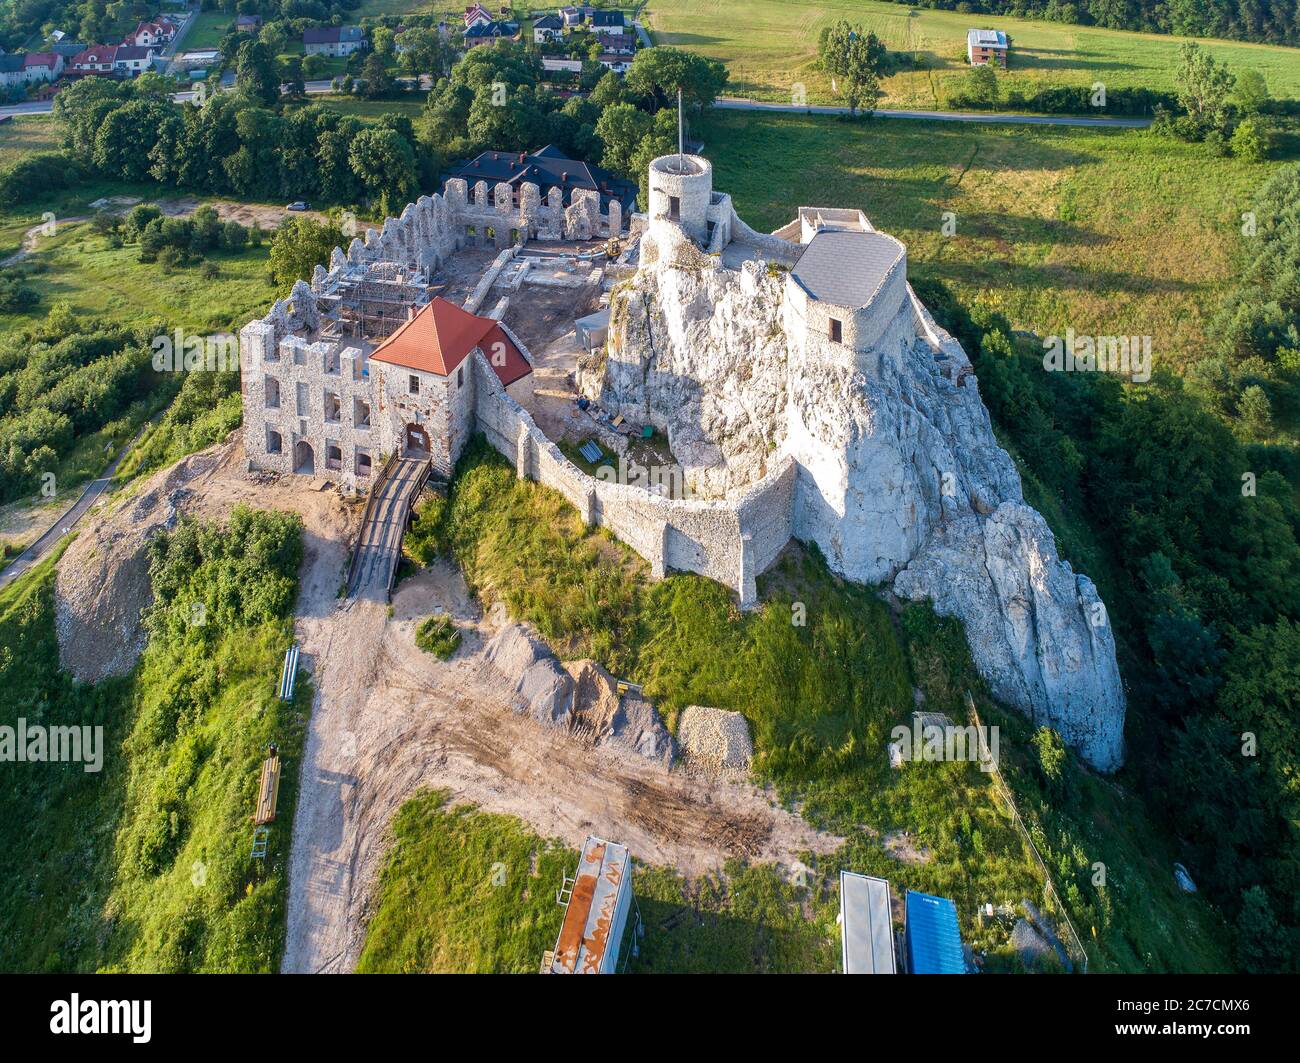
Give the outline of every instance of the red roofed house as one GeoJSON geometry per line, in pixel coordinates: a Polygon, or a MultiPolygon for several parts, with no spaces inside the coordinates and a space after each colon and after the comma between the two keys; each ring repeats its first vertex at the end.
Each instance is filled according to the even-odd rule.
{"type": "Polygon", "coordinates": [[[50,51],[49,53],[26,53],[23,62],[24,74],[27,81],[54,81],[62,72],[64,65],[63,56],[50,51]]]}
{"type": "Polygon", "coordinates": [[[475,360],[481,353],[480,369],[489,368],[515,401],[525,402],[530,392],[532,366],[509,330],[493,319],[477,316],[438,296],[414,314],[374,350],[369,359],[372,390],[380,420],[401,453],[428,452],[436,468],[448,473],[475,430],[475,360]]]}
{"type": "Polygon", "coordinates": [[[71,70],[76,73],[113,73],[117,52],[119,45],[96,45],[90,47],[73,57],[69,65],[71,70]]]}
{"type": "Polygon", "coordinates": [[[128,34],[122,43],[142,47],[148,47],[160,50],[174,38],[179,28],[177,24],[166,18],[161,18],[149,21],[141,21],[132,32],[128,34]]]}

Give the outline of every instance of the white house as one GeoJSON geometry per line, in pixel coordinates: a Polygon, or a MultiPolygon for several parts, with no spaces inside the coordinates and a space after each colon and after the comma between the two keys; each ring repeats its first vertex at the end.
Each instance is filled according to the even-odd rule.
{"type": "Polygon", "coordinates": [[[1009,42],[1005,32],[998,30],[989,30],[969,29],[967,38],[968,60],[972,66],[994,63],[1005,69],[1007,65],[1009,42]]]}
{"type": "Polygon", "coordinates": [[[363,30],[358,26],[308,28],[303,33],[304,52],[309,55],[316,54],[338,57],[350,55],[365,48],[368,43],[363,30]]]}
{"type": "Polygon", "coordinates": [[[558,15],[548,14],[532,22],[534,42],[539,44],[558,39],[563,36],[563,23],[558,15]]]}
{"type": "Polygon", "coordinates": [[[124,44],[140,47],[148,47],[160,50],[174,38],[180,27],[168,17],[161,16],[155,20],[139,22],[135,29],[124,38],[124,44]]]}
{"type": "Polygon", "coordinates": [[[114,71],[129,76],[135,76],[147,70],[151,67],[156,50],[150,47],[130,45],[122,45],[117,47],[113,65],[114,71]]]}
{"type": "Polygon", "coordinates": [[[77,73],[109,73],[113,71],[118,49],[123,46],[113,45],[93,45],[74,56],[70,63],[71,70],[77,73]]]}
{"type": "Polygon", "coordinates": [[[623,33],[626,25],[623,11],[612,11],[596,10],[591,13],[590,20],[590,27],[593,33],[605,34],[623,33]]]}

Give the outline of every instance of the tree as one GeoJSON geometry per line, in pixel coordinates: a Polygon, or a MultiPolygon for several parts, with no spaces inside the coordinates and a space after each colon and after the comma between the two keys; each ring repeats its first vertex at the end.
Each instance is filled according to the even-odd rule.
{"type": "Polygon", "coordinates": [[[272,280],[276,287],[287,291],[296,280],[309,280],[316,265],[327,265],[333,249],[345,245],[345,236],[338,227],[302,216],[285,219],[275,231],[270,250],[270,271],[272,280]]]}
{"type": "Polygon", "coordinates": [[[392,129],[373,127],[360,132],[353,140],[349,152],[349,164],[371,202],[385,215],[396,215],[408,201],[414,198],[417,186],[414,154],[410,144],[399,134],[392,129]]]}
{"type": "Polygon", "coordinates": [[[1272,156],[1275,140],[1272,128],[1266,120],[1258,117],[1246,118],[1238,124],[1231,137],[1231,151],[1234,156],[1249,162],[1262,162],[1272,156]]]}
{"type": "Polygon", "coordinates": [[[643,97],[654,112],[667,105],[675,105],[677,90],[681,89],[684,106],[697,113],[712,105],[727,82],[728,74],[722,63],[679,49],[659,46],[645,49],[637,53],[625,77],[625,88],[631,95],[643,97]]]}
{"type": "Polygon", "coordinates": [[[1251,115],[1260,113],[1269,101],[1267,85],[1264,75],[1257,68],[1247,67],[1238,74],[1232,94],[1232,101],[1240,115],[1251,115]]]}
{"type": "Polygon", "coordinates": [[[372,51],[365,59],[362,66],[362,78],[364,82],[364,94],[367,98],[376,99],[389,95],[393,89],[394,81],[388,70],[385,58],[376,51],[372,51]]]}
{"type": "Polygon", "coordinates": [[[1271,403],[1264,389],[1259,384],[1252,384],[1245,388],[1239,402],[1239,414],[1243,429],[1249,438],[1256,440],[1266,439],[1273,434],[1273,424],[1271,403]]]}
{"type": "Polygon", "coordinates": [[[629,103],[616,103],[606,108],[595,126],[595,133],[604,146],[600,164],[605,168],[625,176],[632,176],[632,161],[641,142],[651,128],[652,117],[629,103]]]}
{"type": "Polygon", "coordinates": [[[1203,131],[1222,130],[1227,121],[1227,102],[1235,82],[1233,74],[1210,54],[1191,41],[1180,46],[1178,65],[1175,72],[1175,82],[1179,102],[1194,124],[1203,131]]]}
{"type": "Polygon", "coordinates": [[[880,95],[879,78],[887,56],[886,49],[874,33],[866,32],[859,26],[851,26],[845,19],[824,30],[819,41],[819,59],[823,69],[840,85],[851,116],[860,108],[873,111],[880,95]]]}
{"type": "Polygon", "coordinates": [[[294,55],[288,57],[283,61],[281,69],[281,76],[287,94],[296,98],[302,97],[305,93],[305,79],[303,65],[303,58],[294,55]]]}
{"type": "Polygon", "coordinates": [[[249,98],[269,106],[279,101],[280,90],[274,57],[266,46],[260,42],[246,41],[239,46],[236,61],[236,86],[238,91],[249,98]]]}

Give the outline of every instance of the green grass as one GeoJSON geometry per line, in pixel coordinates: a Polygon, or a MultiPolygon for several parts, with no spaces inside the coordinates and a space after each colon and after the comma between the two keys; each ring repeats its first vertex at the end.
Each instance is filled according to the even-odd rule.
{"type": "MultiPolygon", "coordinates": [[[[221,269],[215,281],[202,278],[199,265],[179,267],[169,273],[158,263],[140,263],[138,246],[128,244],[114,249],[107,238],[96,234],[87,222],[62,224],[52,237],[42,238],[36,250],[24,262],[40,270],[31,280],[44,297],[33,313],[41,316],[57,301],[67,301],[76,315],[126,326],[162,321],[169,328],[205,333],[237,329],[261,311],[272,295],[267,278],[268,244],[233,254],[217,252],[209,256],[221,269]]],[[[30,326],[31,316],[7,315],[0,321],[0,337],[30,326]]]]}
{"type": "MultiPolygon", "coordinates": [[[[564,913],[555,896],[563,876],[575,870],[579,854],[556,840],[539,837],[514,817],[490,814],[466,805],[449,807],[446,792],[425,791],[405,803],[393,821],[393,844],[379,883],[376,908],[358,966],[359,973],[536,973],[543,953],[554,946],[564,913]]],[[[784,881],[772,866],[748,866],[733,860],[722,873],[688,883],[669,868],[635,866],[633,890],[647,929],[637,958],[624,954],[631,972],[773,972],[833,970],[836,902],[784,881]],[[804,904],[815,909],[815,918],[807,919],[804,904]]]]}
{"type": "MultiPolygon", "coordinates": [[[[1088,938],[1092,970],[1220,971],[1229,965],[1223,927],[1204,901],[1179,894],[1171,878],[1172,849],[1122,782],[1094,778],[1070,758],[1064,777],[1052,780],[1039,767],[1028,722],[995,706],[973,668],[960,626],[916,605],[893,614],[875,592],[834,578],[816,552],[793,549],[760,582],[761,609],[741,614],[724,587],[691,574],[650,582],[644,562],[603,532],[585,530],[576,512],[553,491],[514,478],[512,468],[478,440],[461,460],[439,534],[486,605],[500,599],[514,616],[532,621],[562,657],[593,656],[612,671],[641,683],[672,725],[679,708],[693,702],[744,712],[755,738],[755,773],[813,823],[848,839],[840,853],[814,863],[807,896],[772,895],[774,870],[759,870],[734,903],[780,908],[808,904],[816,925],[834,899],[834,878],[840,867],[886,875],[898,891],[913,887],[955,899],[966,940],[985,953],[992,969],[1015,969],[1006,925],[980,926],[974,914],[985,903],[1016,905],[1024,898],[1045,906],[1043,878],[987,775],[970,763],[927,763],[890,769],[884,752],[893,727],[909,722],[916,688],[929,708],[963,721],[967,689],[973,693],[985,723],[1000,726],[1003,767],[1080,933],[1088,938]],[[884,847],[887,834],[904,830],[931,855],[925,863],[900,863],[884,847]],[[1092,885],[1093,864],[1108,867],[1105,888],[1092,885]]],[[[744,969],[825,969],[820,945],[796,935],[744,969]]],[[[648,881],[648,897],[669,904],[712,890],[726,896],[746,870],[733,866],[713,883],[648,881]]],[[[646,958],[658,969],[707,969],[708,957],[680,944],[646,942],[646,958]]],[[[768,928],[783,925],[774,913],[759,921],[768,928]]]]}
{"type": "Polygon", "coordinates": [[[966,305],[982,299],[1002,310],[1016,326],[1046,335],[1063,334],[1067,327],[1086,335],[1152,335],[1156,362],[1181,368],[1201,354],[1208,315],[1233,275],[1242,215],[1276,163],[1254,164],[1209,156],[1202,147],[1142,132],[1040,127],[1010,127],[880,119],[857,123],[810,115],[747,115],[714,111],[700,124],[717,189],[731,193],[738,213],[758,230],[769,231],[790,221],[798,205],[859,206],[877,227],[900,238],[908,247],[910,277],[942,280],[966,305]],[[941,228],[944,211],[955,213],[956,235],[947,238],[941,228]]]}
{"type": "MultiPolygon", "coordinates": [[[[876,33],[891,50],[920,54],[924,69],[899,73],[885,80],[882,106],[924,109],[937,107],[968,69],[965,54],[966,33],[972,27],[1003,29],[1013,38],[1006,86],[1104,84],[1110,89],[1141,87],[1170,92],[1181,38],[938,10],[927,10],[868,0],[651,0],[646,19],[657,43],[683,47],[726,62],[731,75],[730,94],[773,100],[790,100],[794,85],[804,84],[810,103],[834,103],[828,78],[814,68],[819,32],[842,18],[876,33]]],[[[1259,69],[1274,96],[1293,98],[1300,94],[1300,51],[1283,47],[1214,40],[1198,42],[1233,70],[1259,69]]]]}
{"type": "Polygon", "coordinates": [[[104,770],[91,774],[72,764],[6,765],[0,785],[0,968],[9,971],[275,971],[283,945],[288,846],[310,689],[301,682],[292,706],[274,696],[280,663],[290,636],[284,608],[292,597],[301,533],[297,517],[234,516],[229,533],[213,528],[201,547],[187,546],[178,586],[169,584],[163,600],[189,616],[189,601],[206,600],[212,624],[199,631],[165,619],[132,674],[83,687],[60,669],[53,613],[54,557],[0,593],[0,720],[103,726],[104,770]],[[277,741],[286,767],[265,863],[249,859],[259,764],[269,741],[277,741]]]}
{"type": "Polygon", "coordinates": [[[235,16],[229,12],[213,11],[201,12],[196,21],[187,32],[180,51],[192,51],[216,48],[226,34],[233,26],[235,16]]]}
{"type": "Polygon", "coordinates": [[[59,144],[58,130],[53,119],[46,115],[16,116],[0,126],[0,170],[11,166],[26,154],[58,150],[59,144]]]}
{"type": "Polygon", "coordinates": [[[451,618],[444,614],[427,616],[416,628],[415,637],[416,644],[421,650],[433,654],[443,660],[449,660],[461,643],[461,633],[451,618]]]}

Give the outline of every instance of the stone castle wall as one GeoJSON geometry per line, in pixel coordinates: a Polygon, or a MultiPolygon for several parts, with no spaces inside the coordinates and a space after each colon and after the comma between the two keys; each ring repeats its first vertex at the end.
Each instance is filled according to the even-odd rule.
{"type": "Polygon", "coordinates": [[[613,483],[591,476],[575,466],[539,428],[525,409],[508,395],[481,354],[474,355],[476,422],[490,444],[515,464],[517,476],[550,486],[577,508],[587,526],[604,526],[650,563],[652,576],[659,579],[670,570],[692,572],[711,578],[735,591],[745,607],[757,601],[756,577],[773,563],[792,536],[794,518],[795,462],[783,459],[769,474],[738,498],[719,501],[665,498],[642,487],[613,483]]]}

